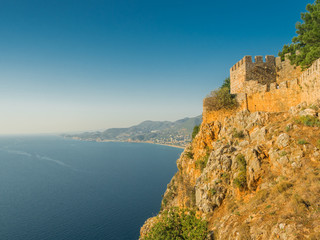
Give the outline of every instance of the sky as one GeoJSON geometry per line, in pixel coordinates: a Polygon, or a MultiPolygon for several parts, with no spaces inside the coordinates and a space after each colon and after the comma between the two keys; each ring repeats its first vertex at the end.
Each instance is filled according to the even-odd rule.
{"type": "Polygon", "coordinates": [[[300,19],[300,13],[305,11],[306,4],[314,2],[303,0],[271,0],[267,1],[243,0],[216,1],[212,0],[38,0],[0,0],[0,134],[30,134],[74,132],[101,130],[114,127],[128,127],[146,120],[162,121],[166,120],[173,121],[186,117],[193,117],[202,114],[202,100],[211,91],[220,86],[225,78],[229,76],[229,69],[245,55],[276,55],[283,45],[290,43],[295,33],[295,25],[300,19]]]}

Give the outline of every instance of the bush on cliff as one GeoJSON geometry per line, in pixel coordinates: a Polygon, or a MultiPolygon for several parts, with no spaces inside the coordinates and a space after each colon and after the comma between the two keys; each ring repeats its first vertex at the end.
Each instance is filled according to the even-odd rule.
{"type": "Polygon", "coordinates": [[[223,85],[218,89],[211,92],[208,97],[204,99],[204,107],[209,111],[217,111],[221,109],[233,109],[237,107],[238,105],[234,94],[230,94],[230,78],[226,78],[224,81],[223,85]]]}
{"type": "Polygon", "coordinates": [[[283,60],[286,53],[291,53],[291,57],[290,55],[289,58],[292,64],[299,65],[304,69],[309,67],[316,59],[320,58],[320,0],[316,0],[313,4],[309,4],[305,7],[308,12],[304,13],[301,13],[301,17],[302,23],[298,22],[296,25],[296,29],[297,36],[292,39],[292,44],[284,45],[283,49],[279,53],[279,57],[280,55],[283,60]],[[295,54],[298,49],[299,54],[295,54]]]}
{"type": "Polygon", "coordinates": [[[200,169],[201,173],[206,166],[210,155],[209,151],[208,153],[207,151],[206,155],[201,158],[198,159],[195,163],[196,169],[200,169]]]}
{"type": "Polygon", "coordinates": [[[200,125],[195,125],[197,126],[194,126],[192,134],[192,139],[194,139],[196,135],[197,135],[200,129],[200,125]]]}
{"type": "Polygon", "coordinates": [[[306,115],[308,116],[302,116],[299,118],[295,119],[295,122],[299,124],[302,124],[306,126],[313,127],[320,127],[320,121],[317,117],[306,115]]]}
{"type": "Polygon", "coordinates": [[[191,211],[186,209],[171,208],[173,209],[167,210],[162,212],[157,221],[148,233],[142,240],[204,240],[208,233],[207,226],[207,222],[198,218],[196,215],[195,211],[191,211]]]}
{"type": "Polygon", "coordinates": [[[247,168],[247,164],[244,155],[240,154],[238,156],[237,154],[236,161],[237,161],[239,170],[238,175],[234,180],[233,182],[236,187],[242,189],[242,190],[246,188],[247,186],[247,178],[246,174],[247,168]]]}

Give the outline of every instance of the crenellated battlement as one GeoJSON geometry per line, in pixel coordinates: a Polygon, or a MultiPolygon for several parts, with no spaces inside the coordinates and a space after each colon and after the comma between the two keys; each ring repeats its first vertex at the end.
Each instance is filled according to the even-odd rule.
{"type": "Polygon", "coordinates": [[[267,55],[264,60],[263,56],[255,56],[253,61],[251,56],[245,56],[230,69],[231,89],[231,93],[235,94],[236,93],[242,93],[245,82],[253,80],[257,80],[261,84],[269,84],[276,81],[276,70],[275,57],[273,56],[267,55]]]}
{"type": "Polygon", "coordinates": [[[311,103],[320,98],[320,59],[316,60],[309,68],[302,72],[300,66],[291,65],[289,58],[291,54],[287,53],[283,61],[281,58],[268,55],[264,58],[261,56],[255,56],[253,61],[251,56],[245,56],[230,69],[230,91],[232,94],[236,94],[241,106],[244,107],[250,111],[259,111],[276,112],[287,111],[291,107],[303,102],[311,103]]]}
{"type": "Polygon", "coordinates": [[[234,71],[241,67],[242,66],[246,63],[249,62],[247,63],[252,63],[252,57],[250,56],[245,56],[230,69],[233,71],[234,71]]]}
{"type": "Polygon", "coordinates": [[[278,66],[283,63],[289,63],[291,65],[289,58],[290,55],[291,57],[291,53],[286,53],[284,58],[286,59],[282,60],[280,56],[279,56],[275,58],[276,66],[278,66]]]}
{"type": "Polygon", "coordinates": [[[252,64],[259,63],[274,64],[275,62],[275,57],[271,55],[266,55],[264,60],[263,56],[256,56],[254,57],[254,61],[252,60],[252,56],[246,55],[248,56],[245,56],[238,62],[233,66],[232,65],[231,71],[234,71],[238,69],[242,66],[247,63],[252,64]]]}
{"type": "Polygon", "coordinates": [[[304,82],[308,79],[310,78],[319,79],[320,75],[320,59],[317,59],[310,67],[301,74],[301,81],[304,82]]]}

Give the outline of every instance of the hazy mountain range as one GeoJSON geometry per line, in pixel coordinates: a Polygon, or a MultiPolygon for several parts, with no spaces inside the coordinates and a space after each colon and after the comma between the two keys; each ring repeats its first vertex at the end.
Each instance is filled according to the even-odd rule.
{"type": "Polygon", "coordinates": [[[191,141],[191,136],[194,126],[199,125],[202,121],[202,115],[196,117],[190,118],[186,118],[178,120],[173,122],[169,121],[145,121],[137,125],[131,127],[125,128],[111,128],[104,131],[88,132],[77,134],[63,134],[64,137],[82,140],[95,141],[122,141],[145,142],[149,142],[153,143],[174,145],[183,146],[188,142],[191,141]]]}

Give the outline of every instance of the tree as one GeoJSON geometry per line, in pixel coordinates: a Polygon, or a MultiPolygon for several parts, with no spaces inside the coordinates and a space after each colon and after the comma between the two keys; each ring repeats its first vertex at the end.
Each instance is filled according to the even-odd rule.
{"type": "Polygon", "coordinates": [[[221,109],[233,109],[237,107],[238,105],[236,98],[236,95],[232,94],[230,94],[230,77],[229,77],[224,80],[224,81],[221,87],[211,92],[208,97],[204,99],[204,106],[210,111],[217,111],[221,109]]]}
{"type": "Polygon", "coordinates": [[[279,57],[280,55],[283,60],[286,53],[292,53],[289,57],[291,64],[300,65],[304,69],[308,68],[316,59],[320,58],[320,0],[316,0],[313,4],[308,4],[306,7],[307,12],[301,13],[301,17],[302,23],[299,21],[296,25],[296,32],[298,35],[292,39],[292,44],[284,45],[283,49],[279,53],[279,57]]]}
{"type": "Polygon", "coordinates": [[[230,93],[230,77],[229,77],[225,78],[225,79],[221,87],[222,88],[228,88],[230,93]]]}

